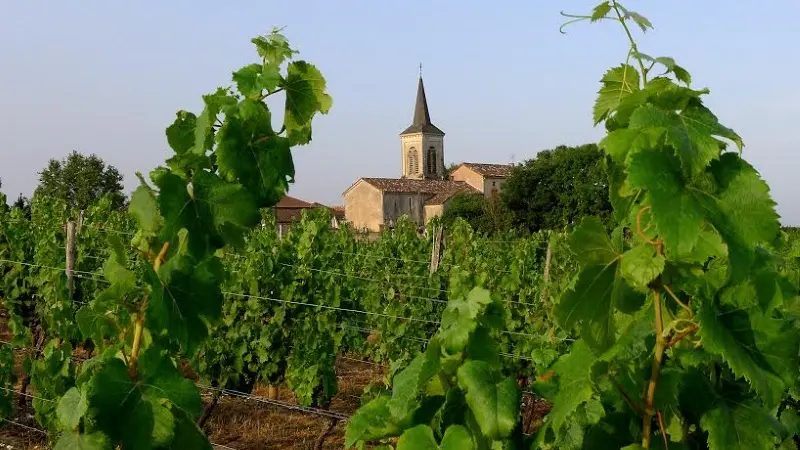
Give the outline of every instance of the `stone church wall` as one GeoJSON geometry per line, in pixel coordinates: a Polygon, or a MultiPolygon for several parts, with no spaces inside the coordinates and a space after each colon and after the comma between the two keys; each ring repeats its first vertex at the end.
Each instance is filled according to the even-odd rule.
{"type": "Polygon", "coordinates": [[[423,194],[413,193],[397,193],[385,192],[383,200],[384,224],[387,224],[389,220],[397,221],[401,216],[406,215],[418,224],[422,226],[425,222],[425,215],[424,206],[427,196],[423,194]]]}
{"type": "Polygon", "coordinates": [[[383,210],[382,206],[383,200],[381,191],[365,182],[360,182],[346,193],[344,197],[345,209],[345,219],[357,230],[379,231],[383,221],[383,210]]]}

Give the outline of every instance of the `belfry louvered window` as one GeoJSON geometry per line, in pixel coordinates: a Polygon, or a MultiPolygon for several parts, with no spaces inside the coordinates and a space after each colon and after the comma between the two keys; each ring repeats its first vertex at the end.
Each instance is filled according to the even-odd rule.
{"type": "Polygon", "coordinates": [[[408,151],[407,159],[408,169],[408,174],[417,174],[419,171],[419,157],[415,147],[410,147],[408,151]]]}
{"type": "Polygon", "coordinates": [[[433,146],[429,146],[427,153],[427,168],[428,174],[437,174],[436,166],[437,167],[436,155],[437,156],[436,148],[433,146]]]}

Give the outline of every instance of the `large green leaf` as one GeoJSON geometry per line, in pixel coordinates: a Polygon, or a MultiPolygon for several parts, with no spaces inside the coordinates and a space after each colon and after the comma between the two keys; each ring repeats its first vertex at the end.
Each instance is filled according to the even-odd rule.
{"type": "Polygon", "coordinates": [[[627,65],[622,65],[608,70],[601,80],[602,86],[598,93],[593,112],[594,123],[596,124],[607,118],[619,105],[622,100],[640,89],[640,77],[638,72],[633,66],[627,65]]]}
{"type": "Polygon", "coordinates": [[[553,401],[553,409],[548,413],[549,422],[554,431],[559,432],[572,414],[576,411],[579,406],[592,398],[593,390],[591,379],[591,368],[597,358],[583,341],[578,341],[571,348],[570,352],[560,358],[552,368],[558,378],[558,391],[553,401]]]}
{"type": "Polygon", "coordinates": [[[778,237],[780,226],[775,208],[776,204],[769,195],[769,187],[754,168],[734,153],[726,153],[711,166],[710,170],[719,186],[719,192],[713,196],[705,195],[702,199],[710,221],[722,236],[727,245],[731,263],[731,278],[738,281],[754,261],[756,245],[764,243],[771,243],[778,237]]]}
{"type": "Polygon", "coordinates": [[[246,99],[240,103],[235,115],[229,116],[217,135],[217,149],[216,153],[219,173],[229,181],[241,183],[257,200],[261,207],[273,206],[284,196],[288,188],[288,182],[294,179],[295,171],[291,154],[289,139],[276,135],[272,128],[270,112],[261,100],[246,99]]]}
{"type": "Polygon", "coordinates": [[[223,277],[223,270],[220,261],[213,255],[208,256],[202,261],[194,261],[190,256],[180,253],[171,257],[156,274],[149,266],[146,273],[151,290],[146,316],[148,328],[155,331],[169,330],[170,338],[179,342],[189,353],[209,335],[206,321],[214,320],[219,316],[223,299],[219,284],[223,277]]]}
{"type": "Polygon", "coordinates": [[[131,215],[136,219],[140,229],[146,232],[155,232],[159,225],[161,219],[157,201],[152,189],[147,186],[141,185],[132,193],[128,210],[131,215]]]}
{"type": "Polygon", "coordinates": [[[85,392],[73,386],[59,401],[56,411],[60,423],[64,430],[71,431],[77,429],[81,419],[88,409],[85,392]]]}
{"type": "Polygon", "coordinates": [[[111,450],[112,446],[108,438],[104,434],[96,432],[87,434],[69,432],[65,432],[58,440],[52,450],[111,450]]]}
{"type": "Polygon", "coordinates": [[[490,439],[502,439],[508,437],[516,425],[520,400],[520,389],[514,377],[503,378],[501,374],[487,363],[482,361],[467,361],[458,369],[457,374],[459,386],[464,390],[467,402],[483,434],[490,439]]]}
{"type": "Polygon", "coordinates": [[[614,308],[621,308],[625,310],[635,310],[644,297],[632,289],[625,281],[620,272],[620,262],[622,255],[622,237],[620,233],[615,233],[614,240],[609,239],[602,224],[595,218],[585,218],[570,238],[571,247],[583,265],[574,286],[563,294],[555,309],[555,316],[561,326],[566,329],[571,329],[579,324],[583,325],[583,337],[590,340],[592,347],[599,351],[605,350],[614,336],[614,308]]]}
{"type": "Polygon", "coordinates": [[[686,173],[690,175],[695,175],[703,171],[711,161],[719,157],[722,143],[713,136],[720,136],[731,139],[741,148],[743,144],[740,137],[736,133],[720,124],[715,116],[704,106],[697,104],[690,105],[678,113],[661,109],[651,104],[640,106],[631,116],[629,126],[632,129],[652,130],[662,132],[666,143],[674,148],[686,173]]]}
{"type": "Polygon", "coordinates": [[[432,429],[426,425],[419,425],[405,431],[399,439],[397,443],[397,450],[470,450],[474,449],[474,444],[471,436],[469,432],[465,427],[458,425],[454,425],[448,428],[445,432],[440,445],[436,441],[432,429]]]}
{"type": "Polygon", "coordinates": [[[167,141],[171,148],[179,155],[185,153],[194,146],[195,138],[195,130],[197,122],[197,118],[195,114],[183,110],[177,112],[175,121],[166,129],[167,141]]]}
{"type": "Polygon", "coordinates": [[[173,407],[176,414],[183,414],[194,419],[199,416],[202,406],[196,387],[191,380],[185,379],[177,370],[173,362],[153,346],[143,351],[138,360],[138,375],[135,380],[130,377],[126,366],[121,360],[114,358],[107,361],[92,377],[88,383],[87,399],[90,412],[100,428],[114,440],[119,440],[131,448],[144,449],[152,448],[154,442],[164,442],[169,436],[168,426],[175,426],[176,421],[164,417],[164,412],[158,409],[167,402],[173,407]]]}
{"type": "Polygon", "coordinates": [[[735,404],[723,403],[705,414],[701,420],[701,427],[709,433],[708,442],[710,450],[771,450],[775,448],[774,440],[773,423],[771,418],[767,412],[755,402],[750,401],[735,404]]]}
{"type": "Polygon", "coordinates": [[[405,419],[419,404],[418,399],[428,381],[437,374],[439,367],[439,347],[432,344],[425,352],[418,355],[412,360],[410,364],[393,378],[392,397],[388,404],[389,409],[393,417],[398,421],[405,419]]]}
{"type": "Polygon", "coordinates": [[[365,441],[376,440],[400,435],[403,431],[394,420],[388,406],[390,398],[386,396],[381,396],[372,400],[361,408],[349,419],[347,428],[345,434],[345,447],[350,448],[360,441],[365,441]]]}
{"type": "Polygon", "coordinates": [[[650,283],[656,279],[664,270],[665,266],[665,259],[663,255],[657,254],[655,248],[649,244],[641,244],[625,252],[622,256],[620,267],[620,271],[623,276],[631,286],[646,293],[650,283]]]}
{"type": "Polygon", "coordinates": [[[660,236],[663,240],[667,251],[680,254],[688,253],[695,245],[702,229],[704,213],[693,192],[689,190],[688,181],[682,174],[675,158],[664,151],[649,150],[631,155],[629,164],[628,181],[633,188],[646,189],[649,194],[649,202],[652,209],[648,215],[654,222],[660,236]]]}
{"type": "Polygon", "coordinates": [[[294,61],[289,64],[287,70],[287,76],[282,85],[286,93],[286,108],[284,120],[284,124],[289,140],[294,144],[307,144],[311,139],[311,122],[316,112],[327,113],[332,105],[332,98],[325,92],[326,86],[325,80],[320,72],[315,66],[304,61],[294,61]]]}
{"type": "Polygon", "coordinates": [[[707,301],[700,305],[697,314],[703,344],[705,349],[722,357],[737,376],[744,377],[764,400],[767,405],[778,405],[787,384],[795,378],[798,365],[797,349],[800,342],[796,330],[783,320],[771,318],[754,309],[748,311],[731,309],[718,310],[713,302],[707,301]]]}
{"type": "Polygon", "coordinates": [[[437,336],[441,340],[442,346],[449,354],[455,354],[464,351],[469,341],[470,336],[478,326],[478,318],[492,301],[489,291],[481,288],[474,288],[466,298],[451,299],[442,315],[441,326],[437,336]]]}

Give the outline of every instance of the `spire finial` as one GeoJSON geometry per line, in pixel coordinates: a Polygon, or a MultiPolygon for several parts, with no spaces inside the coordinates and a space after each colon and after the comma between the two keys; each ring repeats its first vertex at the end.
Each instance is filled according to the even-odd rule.
{"type": "Polygon", "coordinates": [[[419,66],[419,77],[422,78],[422,63],[420,63],[419,66]]]}

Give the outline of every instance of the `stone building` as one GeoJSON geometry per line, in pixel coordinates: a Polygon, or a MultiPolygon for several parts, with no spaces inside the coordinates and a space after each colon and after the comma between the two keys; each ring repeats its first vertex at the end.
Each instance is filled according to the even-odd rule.
{"type": "Polygon", "coordinates": [[[345,220],[358,230],[377,232],[404,216],[408,216],[421,226],[443,213],[452,197],[459,193],[483,194],[487,196],[499,191],[503,181],[510,169],[510,165],[471,163],[463,163],[451,172],[450,177],[445,176],[444,139],[445,133],[432,123],[428,107],[423,81],[420,76],[419,80],[412,124],[400,134],[400,152],[401,178],[360,178],[343,193],[344,199],[345,220]]]}
{"type": "Polygon", "coordinates": [[[487,197],[498,195],[505,180],[509,174],[512,166],[503,164],[472,163],[464,162],[453,169],[450,174],[450,179],[454,181],[462,181],[474,188],[482,192],[487,197]]]}
{"type": "Polygon", "coordinates": [[[288,195],[285,195],[273,208],[278,235],[282,236],[291,229],[292,225],[302,218],[303,211],[318,208],[327,208],[331,213],[331,227],[338,228],[340,222],[344,220],[344,215],[340,208],[336,207],[329,207],[318,202],[310,203],[305,201],[288,195]]]}

